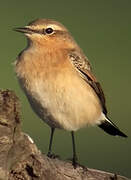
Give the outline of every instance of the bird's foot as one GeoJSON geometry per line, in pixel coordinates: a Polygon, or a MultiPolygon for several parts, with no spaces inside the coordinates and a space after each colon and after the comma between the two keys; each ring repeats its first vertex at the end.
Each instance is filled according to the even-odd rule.
{"type": "Polygon", "coordinates": [[[60,156],[58,155],[53,154],[49,152],[48,152],[47,156],[52,159],[59,158],[60,160],[60,156]]]}
{"type": "Polygon", "coordinates": [[[85,166],[81,164],[76,161],[72,160],[72,164],[74,168],[74,169],[79,168],[79,167],[83,169],[83,171],[87,171],[87,167],[85,167],[85,166]]]}
{"type": "Polygon", "coordinates": [[[88,169],[86,168],[88,167],[86,167],[83,165],[82,165],[79,163],[77,158],[73,158],[72,160],[72,164],[75,170],[77,168],[82,168],[85,173],[88,169]]]}
{"type": "Polygon", "coordinates": [[[85,171],[87,171],[87,167],[85,167],[85,166],[80,164],[78,161],[77,157],[75,158],[69,158],[68,160],[72,161],[72,166],[73,164],[74,169],[79,168],[81,168],[85,171]]]}
{"type": "Polygon", "coordinates": [[[112,180],[117,180],[118,178],[117,174],[114,174],[114,176],[109,178],[112,180]]]}

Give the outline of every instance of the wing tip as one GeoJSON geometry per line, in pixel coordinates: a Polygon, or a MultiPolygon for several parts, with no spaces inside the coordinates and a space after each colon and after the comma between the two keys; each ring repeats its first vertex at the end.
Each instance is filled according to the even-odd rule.
{"type": "Polygon", "coordinates": [[[107,133],[114,136],[120,136],[125,138],[129,137],[127,135],[120,130],[119,129],[117,126],[108,120],[103,121],[100,125],[97,125],[107,133]]]}

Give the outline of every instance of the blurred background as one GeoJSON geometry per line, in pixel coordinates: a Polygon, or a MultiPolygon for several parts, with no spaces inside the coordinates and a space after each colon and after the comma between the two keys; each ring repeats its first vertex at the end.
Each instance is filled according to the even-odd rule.
{"type": "MultiPolygon", "coordinates": [[[[78,0],[65,1],[59,0],[52,1],[48,0],[29,1],[25,0],[20,1],[16,0],[7,0],[1,1],[0,10],[0,15],[1,19],[0,26],[0,45],[1,49],[0,58],[0,88],[5,89],[10,89],[14,90],[21,101],[22,111],[22,125],[23,131],[27,133],[32,137],[39,148],[43,153],[47,153],[48,147],[50,130],[49,127],[38,118],[31,109],[27,100],[23,93],[19,87],[14,71],[13,64],[18,54],[26,45],[26,40],[23,34],[17,33],[11,30],[15,27],[21,27],[28,24],[31,21],[37,18],[52,18],[59,21],[65,25],[70,31],[91,62],[93,69],[93,71],[101,83],[106,96],[108,110],[110,119],[120,127],[129,137],[126,139],[111,136],[105,133],[97,127],[91,127],[80,130],[76,132],[76,141],[78,154],[80,163],[89,167],[112,172],[131,177],[131,0],[114,0],[107,1],[103,0],[88,0],[84,1],[78,0]]],[[[62,159],[69,159],[72,155],[72,146],[70,133],[65,131],[57,130],[54,139],[53,150],[56,154],[60,155],[62,159]]]]}

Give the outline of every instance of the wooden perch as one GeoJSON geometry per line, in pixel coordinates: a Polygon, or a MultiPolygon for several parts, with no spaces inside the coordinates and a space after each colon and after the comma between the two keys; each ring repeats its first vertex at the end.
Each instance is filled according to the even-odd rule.
{"type": "Polygon", "coordinates": [[[0,180],[58,180],[126,180],[128,178],[117,175],[97,170],[87,168],[83,169],[82,167],[78,167],[75,169],[70,162],[63,161],[58,159],[49,159],[46,155],[41,153],[33,142],[33,140],[26,134],[21,131],[20,116],[20,106],[19,101],[14,92],[8,90],[4,91],[0,90],[0,180]]]}

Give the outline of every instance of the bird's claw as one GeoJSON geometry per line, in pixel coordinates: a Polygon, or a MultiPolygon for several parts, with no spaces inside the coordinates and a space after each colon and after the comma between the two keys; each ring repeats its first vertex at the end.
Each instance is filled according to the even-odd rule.
{"type": "Polygon", "coordinates": [[[51,153],[48,153],[47,156],[52,159],[59,158],[61,157],[58,155],[56,155],[51,153]]]}

